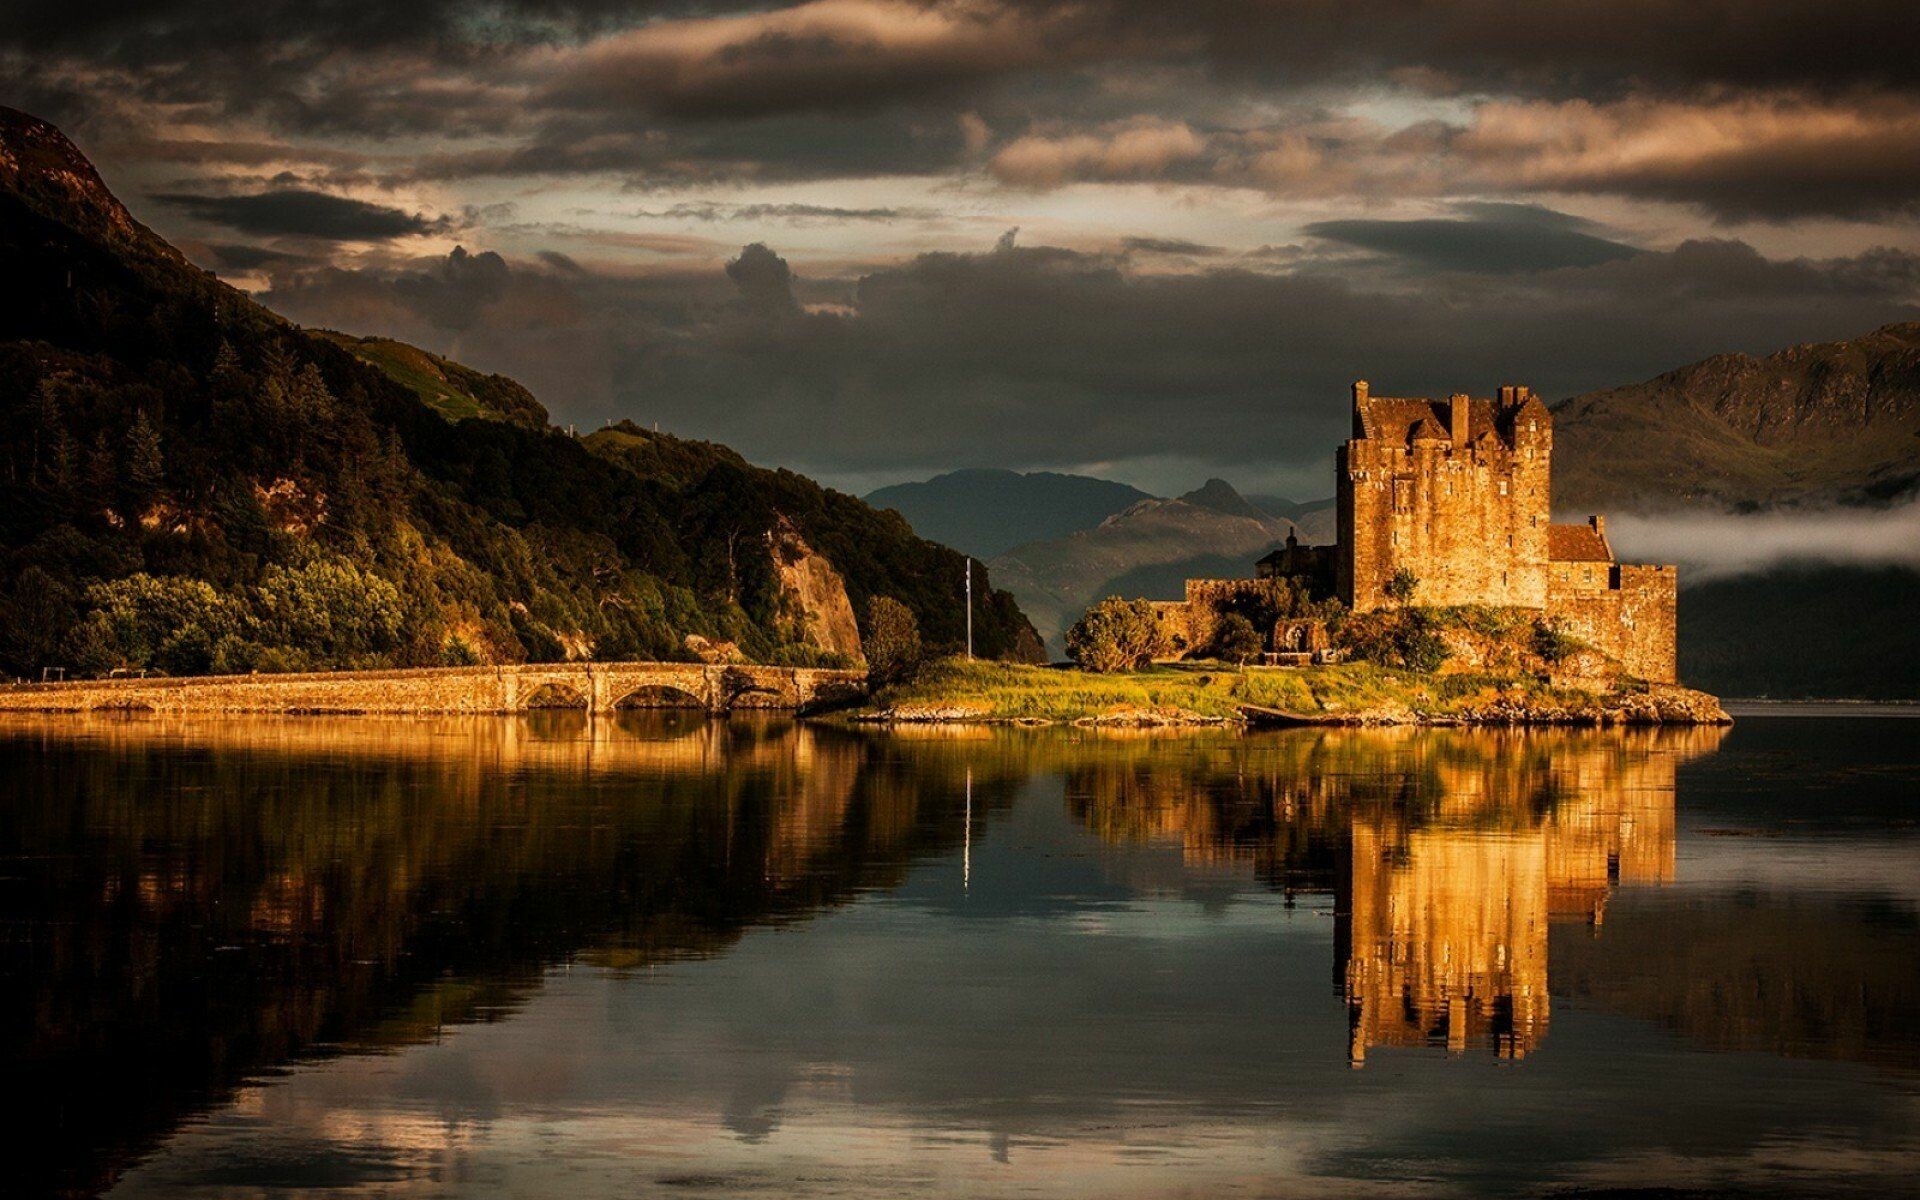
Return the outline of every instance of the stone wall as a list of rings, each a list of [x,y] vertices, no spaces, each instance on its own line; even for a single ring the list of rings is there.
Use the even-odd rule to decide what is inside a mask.
[[[1569,634],[1615,660],[1625,672],[1653,683],[1677,682],[1677,572],[1673,567],[1620,564],[1554,563],[1546,614]]]

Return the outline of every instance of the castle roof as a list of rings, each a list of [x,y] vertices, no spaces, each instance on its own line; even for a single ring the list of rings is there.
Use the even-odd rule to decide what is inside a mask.
[[[1382,440],[1405,445],[1416,436],[1451,440],[1450,400],[1368,396],[1357,401],[1358,434],[1364,438]],[[1484,398],[1475,398],[1469,401],[1469,442],[1478,442],[1484,433],[1497,430],[1495,401]]]
[[[1613,562],[1613,555],[1605,535],[1589,523],[1556,524],[1548,526],[1549,560],[1557,562]]]

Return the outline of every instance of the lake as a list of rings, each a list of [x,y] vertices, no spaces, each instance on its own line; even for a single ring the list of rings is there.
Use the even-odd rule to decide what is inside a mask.
[[[11,1098],[7,1194],[268,1195],[351,1188],[375,1195],[764,1196],[1879,1195],[1911,1188],[1920,1148],[1920,720],[1787,710],[1719,729],[1605,731],[1325,730],[1137,734],[938,727],[889,732],[663,713],[456,720],[31,718],[0,721],[0,1025]]]

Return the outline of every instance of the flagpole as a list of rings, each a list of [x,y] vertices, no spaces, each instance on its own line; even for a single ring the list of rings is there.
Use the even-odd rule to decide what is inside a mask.
[[[966,629],[966,654],[969,661],[973,661],[973,617],[971,556],[966,556],[965,561]]]

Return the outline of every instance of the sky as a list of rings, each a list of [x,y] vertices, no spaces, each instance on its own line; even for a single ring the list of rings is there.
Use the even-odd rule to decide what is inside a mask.
[[[11,0],[0,15],[0,101],[59,123],[139,217],[204,265],[300,323],[401,338],[528,384],[562,423],[587,428],[625,416],[859,491],[964,466],[1086,471],[1172,494],[1219,474],[1251,492],[1325,496],[1354,378],[1386,393],[1445,393],[1526,382],[1552,399],[1639,380],[1707,355],[1843,337],[1920,316],[1920,12],[1910,0],[1192,0],[816,0],[772,5],[594,0],[248,0]]]

